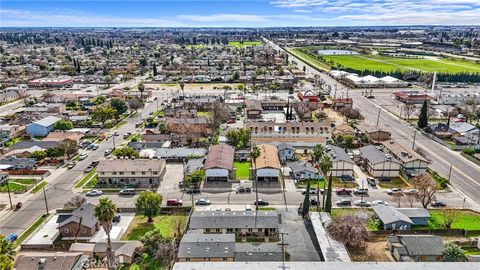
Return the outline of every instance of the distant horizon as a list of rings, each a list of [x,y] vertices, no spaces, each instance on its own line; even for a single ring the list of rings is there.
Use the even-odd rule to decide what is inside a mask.
[[[400,2],[396,0],[233,0],[151,0],[143,1],[123,0],[119,1],[105,0],[67,0],[63,1],[57,0],[44,1],[38,0],[2,0],[0,11],[0,28],[13,27],[70,27],[87,28],[91,27],[122,28],[262,28],[289,27],[345,27],[349,26],[362,27],[385,26],[480,26],[480,0],[405,0]]]
[[[374,28],[398,28],[431,27],[480,27],[480,24],[467,24],[463,25],[433,24],[426,24],[422,25],[421,24],[417,25],[359,25],[355,26],[341,25],[333,25],[329,26],[325,25],[311,26],[260,26],[256,27],[250,26],[0,26],[0,29],[15,28],[35,28],[39,29],[43,28],[58,29],[78,29],[101,28],[132,29],[210,29],[264,29],[287,28],[365,28],[369,27]]]

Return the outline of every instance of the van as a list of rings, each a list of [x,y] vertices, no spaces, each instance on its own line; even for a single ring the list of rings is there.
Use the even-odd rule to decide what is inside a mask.
[[[136,193],[135,189],[124,189],[120,191],[119,194],[119,195],[128,196],[132,196],[136,194]]]

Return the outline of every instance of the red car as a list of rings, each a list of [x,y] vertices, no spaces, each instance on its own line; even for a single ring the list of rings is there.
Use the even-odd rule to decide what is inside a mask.
[[[232,124],[236,123],[236,120],[235,119],[231,119],[226,122],[228,124]]]
[[[339,195],[347,196],[352,194],[352,190],[347,189],[343,188],[342,189],[338,189],[336,190],[336,194]]]
[[[168,199],[167,202],[167,206],[181,206],[183,205],[183,201],[178,199]]]

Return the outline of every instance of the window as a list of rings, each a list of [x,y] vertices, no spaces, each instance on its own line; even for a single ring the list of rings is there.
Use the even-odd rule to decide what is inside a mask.
[[[147,173],[144,171],[142,171],[141,174],[144,175]]]
[[[105,175],[105,172],[100,172],[100,175]]]
[[[190,262],[191,259],[190,258],[186,258],[184,259],[188,262]]]
[[[221,232],[221,229],[217,228],[216,231],[217,232],[219,232],[217,233]]]
[[[132,175],[135,175],[135,172],[131,172]]]
[[[65,228],[63,229],[64,233],[69,233],[70,229],[69,231],[69,228]]]
[[[124,175],[124,172],[119,172],[119,175]]]
[[[158,175],[158,171],[153,171],[153,175]]]
[[[117,172],[112,172],[112,175],[117,175]]]
[[[227,228],[227,233],[229,233],[233,232],[233,229],[231,228]]]
[[[252,232],[253,230],[254,229],[250,228],[249,227],[248,232]]]
[[[227,261],[229,259],[225,257],[224,256],[223,261]]]

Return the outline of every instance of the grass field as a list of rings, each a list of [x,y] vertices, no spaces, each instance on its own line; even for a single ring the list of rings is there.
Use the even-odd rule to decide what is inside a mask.
[[[357,70],[365,70],[389,72],[400,71],[409,71],[432,72],[436,71],[440,73],[449,73],[453,74],[458,73],[480,73],[480,65],[474,63],[470,61],[459,59],[433,57],[416,59],[391,57],[378,55],[325,55],[323,57],[324,61],[334,67],[337,67],[338,64],[345,68],[349,68]]]
[[[391,181],[378,181],[378,185],[383,188],[410,188],[410,186],[400,177],[393,177],[395,178],[391,178],[390,177]]]
[[[93,177],[93,176],[96,172],[96,168],[94,169],[82,178],[75,186],[75,188],[81,188],[89,179]]]
[[[244,48],[250,46],[259,46],[263,43],[260,41],[245,41],[242,43],[241,43],[238,41],[231,41],[227,44],[230,46],[232,46],[238,48]]]
[[[314,57],[310,55],[305,53],[299,48],[285,48],[286,51],[292,54],[296,57],[304,61],[308,64],[320,70],[325,70],[327,71],[331,69],[329,65],[318,60]]]
[[[480,230],[480,214],[470,211],[461,211],[459,217],[455,220],[451,226],[452,229],[477,230]],[[437,229],[444,228],[444,220],[442,210],[429,210],[431,217],[429,224],[429,228],[433,229]]]
[[[183,231],[183,229],[186,225],[186,215],[160,215],[155,217],[153,223],[148,223],[147,218],[141,215],[136,215],[131,223],[128,228],[127,231],[123,237],[123,240],[140,240],[140,238],[148,232],[155,229],[160,229],[162,235],[169,238],[173,237],[176,232],[176,224],[180,223]]]
[[[250,180],[250,162],[234,162],[234,167],[236,170],[236,179],[239,180]]]
[[[12,192],[16,192],[25,191],[26,187],[17,183],[10,181],[8,183],[8,187],[11,193]],[[0,186],[0,192],[8,192],[7,185],[4,184]]]
[[[310,180],[302,180],[297,182],[297,187],[300,188],[306,188],[309,182],[310,184],[310,188],[313,189],[317,189],[318,185],[319,185],[321,190],[322,189],[324,188],[324,183],[325,183],[323,179],[319,180],[312,179]]]
[[[38,183],[36,187],[34,187],[31,191],[31,193],[35,193],[41,190],[46,184],[46,182],[44,181],[39,183]]]

